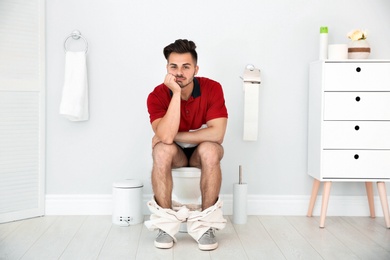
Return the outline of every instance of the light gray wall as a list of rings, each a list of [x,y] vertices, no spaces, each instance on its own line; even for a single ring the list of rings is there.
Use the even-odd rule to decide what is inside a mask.
[[[151,131],[146,108],[146,97],[154,87],[162,82],[165,74],[165,61],[162,54],[163,47],[179,38],[191,38],[198,46],[200,75],[215,79],[223,85],[229,116],[228,129],[224,143],[225,156],[222,162],[223,174],[222,194],[232,194],[232,183],[237,181],[239,164],[243,166],[245,182],[249,183],[249,194],[280,195],[310,195],[312,180],[306,172],[308,65],[318,58],[319,27],[325,25],[329,27],[329,43],[348,43],[346,35],[350,30],[357,28],[367,29],[372,50],[371,59],[390,59],[390,0],[315,0],[280,0],[266,1],[234,0],[230,1],[218,0],[181,1],[167,0],[132,1],[128,0],[103,1],[87,0],[50,0],[46,3],[47,19],[46,24],[47,52],[47,194],[110,194],[112,181],[128,178],[140,179],[145,183],[144,193],[151,193],[150,177],[151,163]],[[88,67],[90,94],[90,120],[86,122],[70,122],[58,114],[64,75],[64,39],[76,28],[89,40]],[[249,62],[262,70],[259,116],[259,139],[256,143],[242,141],[243,123],[243,94],[240,76]],[[349,195],[364,194],[363,183],[339,183],[332,186],[332,193]],[[83,47],[71,42],[69,46],[75,49]]]

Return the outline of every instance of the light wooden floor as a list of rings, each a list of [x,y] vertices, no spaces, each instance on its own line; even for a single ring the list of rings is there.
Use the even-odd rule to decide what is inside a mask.
[[[163,250],[154,248],[153,242],[157,232],[148,231],[143,224],[127,227],[119,227],[111,223],[111,216],[48,216],[21,221],[0,224],[0,259],[37,259],[41,260],[62,259],[108,259],[112,260],[121,259],[226,259],[240,260],[245,259],[368,259],[390,259],[390,229],[386,229],[382,217],[372,219],[368,217],[327,217],[324,230],[319,228],[319,217],[310,218],[303,216],[250,216],[246,225],[236,225],[231,223],[231,217],[227,216],[228,223],[225,229],[216,232],[220,247],[214,251],[205,252],[199,250],[197,244],[188,234],[180,233],[177,236],[178,241],[172,249]]]

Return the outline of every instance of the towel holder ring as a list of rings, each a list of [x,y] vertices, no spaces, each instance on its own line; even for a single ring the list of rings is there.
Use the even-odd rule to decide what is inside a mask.
[[[64,51],[66,52],[68,51],[66,45],[68,40],[71,38],[75,40],[81,39],[80,38],[84,40],[86,46],[85,49],[85,53],[87,53],[88,49],[88,43],[86,39],[81,35],[80,31],[76,30],[74,30],[64,41]]]

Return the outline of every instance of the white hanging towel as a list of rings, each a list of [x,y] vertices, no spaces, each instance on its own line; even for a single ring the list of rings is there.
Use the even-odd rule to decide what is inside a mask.
[[[88,100],[88,86],[87,77],[86,56],[86,52],[73,52],[67,51],[65,58],[65,67],[64,84],[62,93],[62,97],[60,107],[60,114],[64,116],[71,121],[85,121],[89,119]]]

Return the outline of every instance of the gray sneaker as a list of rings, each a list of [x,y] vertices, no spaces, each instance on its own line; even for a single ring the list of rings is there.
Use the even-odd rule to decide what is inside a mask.
[[[215,230],[212,228],[211,228],[205,232],[198,241],[198,245],[200,250],[213,250],[217,248],[218,247],[218,243],[215,236]]]
[[[173,245],[173,238],[168,234],[164,231],[160,229],[159,230],[158,234],[154,242],[154,244],[157,248],[164,249],[168,249],[172,247]]]

